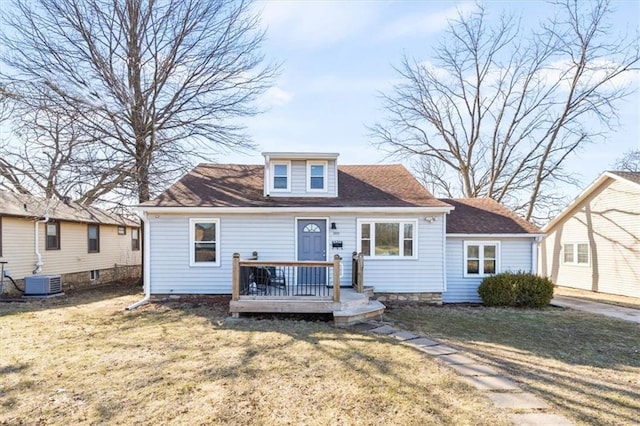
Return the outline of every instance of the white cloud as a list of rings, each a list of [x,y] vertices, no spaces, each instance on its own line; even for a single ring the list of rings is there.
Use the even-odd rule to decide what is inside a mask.
[[[277,86],[273,86],[264,92],[258,101],[258,104],[262,107],[270,108],[273,107],[277,107],[285,105],[290,102],[293,98],[293,94]]]
[[[292,46],[310,48],[329,46],[362,32],[376,18],[379,8],[377,3],[361,2],[306,1],[268,1],[256,3],[257,7],[261,8],[262,22],[267,28],[267,38]]]
[[[450,20],[457,18],[460,14],[467,15],[471,13],[477,6],[472,2],[465,2],[436,13],[429,12],[420,14],[414,14],[406,15],[386,25],[381,32],[381,37],[385,39],[390,39],[414,36],[421,36],[435,33],[441,31],[447,27]]]

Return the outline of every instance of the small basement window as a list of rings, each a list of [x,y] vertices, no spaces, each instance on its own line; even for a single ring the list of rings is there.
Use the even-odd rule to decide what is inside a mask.
[[[93,281],[98,280],[100,275],[99,270],[91,270],[90,273],[90,280]]]

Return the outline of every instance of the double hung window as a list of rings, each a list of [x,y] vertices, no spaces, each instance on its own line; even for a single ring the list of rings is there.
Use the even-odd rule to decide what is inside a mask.
[[[272,190],[275,191],[287,192],[290,191],[291,169],[290,162],[273,162],[271,166],[272,178]]]
[[[486,242],[466,241],[464,244],[464,277],[483,276],[490,275],[499,272],[499,242]]]
[[[563,245],[563,262],[566,264],[589,265],[589,245],[586,243],[568,243]]]
[[[45,223],[46,235],[45,250],[60,250],[60,223],[55,221],[50,221]]]
[[[192,218],[189,223],[190,225],[190,266],[220,266],[219,226],[219,219],[198,219]]]

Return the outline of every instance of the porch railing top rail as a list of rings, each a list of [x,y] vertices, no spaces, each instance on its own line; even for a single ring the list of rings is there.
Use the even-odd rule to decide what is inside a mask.
[[[293,261],[263,260],[240,260],[239,262],[241,266],[253,266],[257,267],[278,266],[290,266],[313,267],[330,267],[334,266],[334,261]]]

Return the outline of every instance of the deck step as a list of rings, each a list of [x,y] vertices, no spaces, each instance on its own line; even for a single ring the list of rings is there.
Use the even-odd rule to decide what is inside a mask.
[[[335,311],[333,311],[334,321],[336,326],[349,326],[373,317],[379,317],[384,311],[385,307],[380,301],[371,300],[368,304]]]

